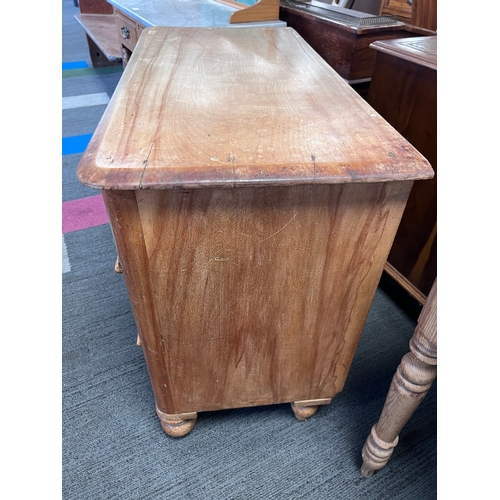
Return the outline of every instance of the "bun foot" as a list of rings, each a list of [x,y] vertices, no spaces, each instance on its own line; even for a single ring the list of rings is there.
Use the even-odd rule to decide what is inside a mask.
[[[160,420],[162,428],[167,435],[174,437],[181,437],[187,435],[195,426],[197,419],[197,413],[195,412],[178,414],[166,414],[157,409],[155,409]]]
[[[316,413],[319,405],[331,404],[332,398],[326,398],[324,399],[308,400],[302,401],[298,401],[291,403],[291,406],[296,418],[302,421],[306,420]]]
[[[301,421],[305,421],[306,420],[316,413],[318,406],[302,406],[295,404],[297,403],[292,403],[291,406],[296,418]]]

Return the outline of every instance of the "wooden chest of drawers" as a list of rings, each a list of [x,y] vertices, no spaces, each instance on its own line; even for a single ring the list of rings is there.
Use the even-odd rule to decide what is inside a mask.
[[[342,389],[388,254],[414,180],[430,178],[434,174],[427,161],[389,125],[290,28],[193,29],[156,27],[145,30],[80,164],[77,175],[83,184],[102,189],[163,428],[171,436],[182,436],[192,429],[198,412],[290,402],[299,420],[307,418]]]

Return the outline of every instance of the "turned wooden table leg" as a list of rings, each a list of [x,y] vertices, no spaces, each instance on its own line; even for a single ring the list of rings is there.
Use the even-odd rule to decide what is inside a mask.
[[[197,413],[193,412],[180,414],[174,414],[170,415],[162,412],[156,408],[156,412],[161,422],[162,429],[169,435],[173,437],[182,437],[189,433],[195,426],[197,419]]]
[[[436,279],[426,301],[418,320],[414,335],[410,341],[410,352],[404,356],[393,378],[379,421],[373,426],[362,450],[363,465],[360,472],[366,477],[371,477],[375,471],[384,468],[398,443],[398,436],[400,432],[428,392],[437,374],[437,279]]]
[[[304,421],[316,413],[319,405],[331,404],[332,398],[326,398],[324,399],[298,401],[291,403],[291,406],[296,418],[299,420]]]

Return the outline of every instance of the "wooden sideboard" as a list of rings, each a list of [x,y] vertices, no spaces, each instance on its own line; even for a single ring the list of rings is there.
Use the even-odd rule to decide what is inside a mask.
[[[157,26],[186,27],[231,27],[238,28],[243,26],[268,27],[285,27],[285,23],[279,20],[279,0],[262,0],[253,6],[229,0],[80,0],[80,14],[75,16],[86,34],[93,67],[121,64],[126,65],[143,30],[148,27]]]
[[[437,36],[374,42],[371,46],[377,57],[367,99],[369,104],[400,132],[407,140],[423,154],[433,167],[436,175],[432,180],[424,182],[415,182],[386,266],[387,273],[401,285],[422,305],[437,275]]]
[[[306,419],[342,390],[389,252],[414,181],[431,178],[434,174],[426,159],[361,98],[292,28],[206,29],[153,27],[144,29],[124,73],[78,167],[78,179],[87,186],[102,189],[155,398],[157,414],[167,435],[183,436],[193,428],[198,412],[290,402],[297,419]]]

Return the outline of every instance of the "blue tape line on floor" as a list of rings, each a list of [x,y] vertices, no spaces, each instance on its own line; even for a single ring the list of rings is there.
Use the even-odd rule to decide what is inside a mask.
[[[73,62],[63,62],[62,65],[62,70],[78,69],[83,68],[87,68],[89,67],[86,61],[75,61]]]
[[[66,137],[62,139],[62,156],[66,155],[84,152],[93,134],[85,134],[76,136]]]

